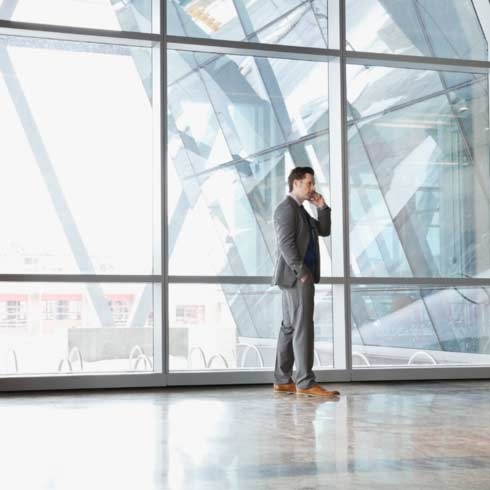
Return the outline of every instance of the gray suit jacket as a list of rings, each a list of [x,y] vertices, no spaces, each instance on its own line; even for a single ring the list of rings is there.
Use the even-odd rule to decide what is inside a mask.
[[[274,223],[277,245],[277,256],[272,284],[282,287],[292,287],[298,278],[307,273],[308,269],[304,263],[304,259],[308,245],[310,236],[308,226],[304,219],[299,205],[289,194],[277,207],[274,213]],[[329,206],[318,210],[318,221],[310,216],[309,217],[313,230],[315,250],[317,259],[314,272],[312,271],[314,282],[318,283],[320,279],[320,256],[318,236],[329,236],[331,229],[331,210]]]

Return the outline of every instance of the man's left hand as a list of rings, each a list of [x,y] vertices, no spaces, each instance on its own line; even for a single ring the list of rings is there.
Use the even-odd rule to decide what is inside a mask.
[[[316,192],[313,192],[309,199],[310,202],[318,208],[321,208],[325,207],[326,204],[324,199],[322,195]]]

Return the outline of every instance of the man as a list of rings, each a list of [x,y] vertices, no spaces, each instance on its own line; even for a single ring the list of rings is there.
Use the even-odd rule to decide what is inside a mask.
[[[283,318],[277,344],[274,391],[314,396],[338,396],[339,392],[326,390],[317,384],[313,371],[314,351],[314,284],[320,281],[320,257],[318,236],[329,236],[331,227],[331,210],[320,194],[315,192],[314,170],[309,167],[295,167],[288,176],[289,193],[277,207],[274,213],[274,225],[277,243],[277,257],[273,279],[273,284],[280,287],[282,294],[282,304]],[[318,220],[311,217],[303,206],[304,200],[311,203],[318,209]],[[293,363],[296,363],[296,372],[295,383],[292,378]]]

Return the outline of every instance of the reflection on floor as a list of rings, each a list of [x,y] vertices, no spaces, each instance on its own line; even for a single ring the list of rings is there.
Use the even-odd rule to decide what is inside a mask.
[[[135,390],[0,395],[0,488],[12,490],[151,489],[201,490],[238,489],[446,489],[490,489],[490,381],[460,381],[455,382],[395,383],[328,385],[344,394],[336,401],[273,393],[269,386]]]

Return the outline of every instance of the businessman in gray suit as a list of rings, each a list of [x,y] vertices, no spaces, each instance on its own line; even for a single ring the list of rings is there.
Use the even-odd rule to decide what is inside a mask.
[[[314,284],[320,281],[320,254],[318,236],[329,236],[331,228],[331,210],[320,194],[315,192],[314,170],[309,167],[295,167],[288,176],[289,193],[277,207],[274,213],[274,223],[277,245],[277,257],[272,284],[280,286],[282,294],[282,305],[283,319],[278,338],[276,355],[274,391],[300,394],[305,395],[335,397],[340,392],[326,390],[317,383],[313,372],[314,350]],[[303,206],[304,201],[309,201],[317,208],[318,219],[312,218]],[[294,383],[292,376],[294,363],[296,363],[296,374]]]

